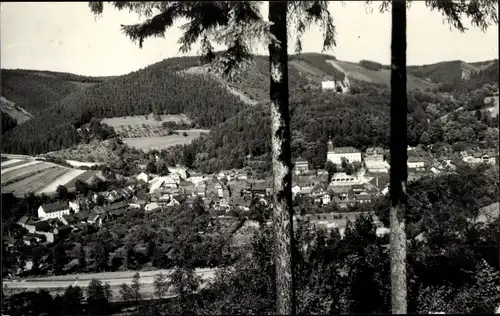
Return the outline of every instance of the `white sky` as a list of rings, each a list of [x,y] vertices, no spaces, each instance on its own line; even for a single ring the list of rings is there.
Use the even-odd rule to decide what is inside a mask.
[[[168,31],[165,38],[147,39],[142,50],[128,39],[120,30],[120,24],[131,24],[141,21],[137,16],[125,11],[118,12],[105,4],[103,17],[95,20],[88,7],[87,2],[59,3],[41,2],[27,2],[5,3],[1,4],[1,67],[59,71],[98,76],[126,74],[169,57],[179,56],[177,40],[180,35],[178,24]],[[472,28],[464,34],[451,28],[445,23],[440,13],[427,9],[423,3],[413,3],[408,15],[408,64],[417,65],[449,60],[480,61],[498,58],[498,26],[491,26],[485,34],[477,28]],[[372,14],[366,10],[363,2],[346,2],[344,7],[340,2],[332,2],[329,7],[333,16],[337,30],[337,47],[328,52],[341,60],[356,62],[365,59],[390,64],[390,35],[391,19],[389,13],[382,14],[377,11],[377,1],[374,1]],[[303,48],[304,52],[321,52],[322,39],[318,28],[313,27],[304,37]],[[196,55],[199,46],[194,46],[190,55]],[[262,54],[266,52],[262,46],[255,52]],[[267,10],[263,9],[263,13],[267,18]]]

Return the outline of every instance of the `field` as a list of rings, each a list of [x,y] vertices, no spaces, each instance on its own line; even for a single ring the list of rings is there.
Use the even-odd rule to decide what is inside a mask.
[[[358,64],[344,61],[340,61],[328,60],[327,62],[336,68],[341,69],[351,78],[358,80],[367,82],[380,83],[390,86],[390,69],[383,68],[379,70],[374,70],[368,69]],[[430,82],[424,80],[413,76],[408,76],[408,86],[413,89],[423,89],[430,88],[434,87],[434,84]]]
[[[77,180],[82,180],[80,181],[86,182],[91,179],[94,175],[96,175],[101,171],[95,170],[88,170],[83,173],[80,174],[76,177],[75,177],[70,181],[65,184],[65,186],[69,189],[73,189]]]
[[[59,177],[54,177],[54,181],[47,181],[47,183],[51,183],[49,185],[45,187],[41,190],[36,193],[40,194],[43,193],[47,194],[49,193],[56,192],[58,186],[67,184],[71,180],[85,172],[85,170],[75,169],[69,171],[68,170]]]
[[[33,175],[37,173],[46,169],[54,167],[52,165],[44,163],[37,163],[39,164],[35,164],[22,168],[18,168],[14,170],[8,171],[3,174],[2,175],[1,183],[2,185],[6,185],[6,183],[13,180],[17,178],[26,176]]]
[[[16,161],[17,159],[2,161],[1,179],[2,193],[12,193],[17,196],[23,196],[28,193],[33,192],[38,194],[45,193],[47,194],[54,193],[59,185],[66,185],[69,183],[74,183],[76,178],[80,178],[84,181],[89,179],[93,175],[100,171],[94,170],[89,170],[73,169],[48,162],[25,159],[20,161]]]
[[[186,144],[190,142],[194,139],[198,137],[203,133],[208,133],[210,130],[178,130],[179,135],[164,136],[141,137],[129,138],[125,138],[124,141],[129,146],[146,151],[154,149],[158,150],[167,148],[173,146],[182,144]],[[183,132],[186,132],[187,136],[182,135]]]
[[[14,164],[10,165],[6,168],[1,169],[0,174],[2,175],[14,170],[24,168],[28,166],[38,164],[42,162],[29,160],[25,160],[21,162],[17,162]]]
[[[160,115],[162,120],[160,121],[155,120],[152,114],[147,116],[143,115],[121,117],[107,118],[102,120],[102,122],[114,128],[119,128],[123,126],[142,126],[142,124],[153,126],[161,126],[163,122],[172,121],[178,123],[182,121],[188,124],[192,122],[187,116],[182,114],[178,115]]]
[[[19,165],[24,163],[23,160],[17,159],[8,160],[5,158],[6,160],[2,160],[1,166],[1,170],[12,167],[16,165]],[[3,158],[5,157],[1,157]]]

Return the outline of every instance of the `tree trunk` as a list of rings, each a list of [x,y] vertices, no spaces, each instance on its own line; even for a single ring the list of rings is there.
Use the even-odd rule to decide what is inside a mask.
[[[406,4],[404,0],[393,0],[392,5],[391,80],[391,149],[390,196],[391,200],[390,217],[390,242],[392,314],[406,314],[407,310],[406,251],[405,218],[406,208],[407,155],[407,131],[406,127],[407,121],[406,48]]]
[[[269,21],[274,23],[269,29],[279,42],[269,44],[271,117],[272,121],[271,134],[272,148],[272,164],[274,181],[273,204],[273,215],[275,246],[276,288],[276,314],[295,314],[295,299],[292,250],[293,234],[293,217],[291,183],[292,179],[292,168],[290,150],[290,120],[289,109],[287,37],[287,27],[286,23],[287,9],[286,1],[269,2]]]

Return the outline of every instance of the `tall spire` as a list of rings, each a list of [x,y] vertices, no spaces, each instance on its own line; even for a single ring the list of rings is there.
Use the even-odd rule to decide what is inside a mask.
[[[328,152],[332,152],[334,151],[333,144],[331,139],[331,135],[329,135],[328,146]]]

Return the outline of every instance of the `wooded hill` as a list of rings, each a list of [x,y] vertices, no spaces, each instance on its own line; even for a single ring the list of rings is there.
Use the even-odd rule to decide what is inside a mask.
[[[2,137],[2,148],[4,152],[24,154],[37,154],[69,147],[82,141],[76,129],[95,118],[149,114],[153,112],[163,114],[186,114],[200,127],[213,128],[233,117],[249,106],[239,94],[244,95],[257,102],[267,101],[268,97],[269,78],[268,73],[268,57],[256,55],[253,65],[232,82],[224,82],[200,71],[196,74],[189,70],[202,66],[198,57],[186,57],[170,58],[123,76],[113,77],[89,77],[57,72],[26,70],[2,70],[2,96],[32,114],[34,118],[7,131]],[[289,63],[289,80],[291,97],[299,99],[305,96],[310,99],[320,94],[321,80],[343,80],[347,75],[350,79],[352,94],[366,95],[361,89],[376,86],[380,89],[387,89],[391,73],[387,66],[366,60],[355,63],[339,61],[327,54],[306,53],[301,55],[291,55]],[[441,86],[409,74],[408,83],[410,90],[425,89],[437,89]],[[329,116],[343,116],[342,111],[337,107],[326,107]],[[410,67],[410,73],[420,71],[419,76],[424,76],[426,65],[420,68]],[[305,106],[295,109],[299,111],[319,106],[306,101]],[[491,66],[482,72],[488,73],[487,80],[492,77]],[[440,113],[449,109],[445,106],[441,106]]]

